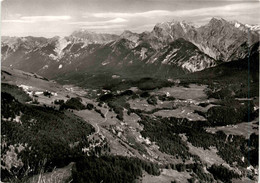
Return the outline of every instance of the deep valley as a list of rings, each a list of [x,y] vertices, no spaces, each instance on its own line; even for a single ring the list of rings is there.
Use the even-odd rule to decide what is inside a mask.
[[[1,50],[1,182],[150,182],[174,183],[191,182],[258,182],[259,163],[259,31],[254,29],[249,31],[248,26],[220,19],[212,18],[208,24],[199,27],[183,22],[172,21],[157,24],[151,32],[135,33],[126,30],[120,35],[95,33],[83,30],[76,31],[69,36],[48,38],[38,37],[2,37]],[[247,41],[249,32],[252,42]]]

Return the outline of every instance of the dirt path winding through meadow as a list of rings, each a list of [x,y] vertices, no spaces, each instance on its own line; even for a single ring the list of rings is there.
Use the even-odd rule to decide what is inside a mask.
[[[100,114],[95,112],[95,111],[91,110],[93,111],[84,110],[78,111],[74,111],[74,114],[82,118],[85,122],[90,124],[95,128],[95,132],[87,137],[90,139],[92,138],[96,135],[100,133],[100,128],[99,124],[105,123],[107,120],[107,115],[109,111],[109,109],[108,108],[104,114],[104,119],[100,117]],[[90,115],[93,117],[89,118],[89,116]],[[94,117],[93,115],[94,113]]]

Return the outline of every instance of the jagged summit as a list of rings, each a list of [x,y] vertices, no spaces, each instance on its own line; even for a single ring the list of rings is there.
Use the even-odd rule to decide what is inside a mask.
[[[131,32],[132,31],[126,30],[120,35],[120,38],[124,38],[129,40],[135,43],[137,42],[139,38],[139,34]]]
[[[211,22],[227,22],[225,19],[216,17],[212,17],[210,21],[209,20],[209,24]]]
[[[115,40],[119,38],[119,36],[114,34],[100,33],[96,33],[85,29],[81,29],[73,32],[70,36],[70,38],[77,39],[75,40],[82,41],[90,43],[97,43],[101,44],[109,42]]]
[[[128,30],[124,30],[122,34],[120,35],[129,34],[137,34],[132,32],[133,31]]]

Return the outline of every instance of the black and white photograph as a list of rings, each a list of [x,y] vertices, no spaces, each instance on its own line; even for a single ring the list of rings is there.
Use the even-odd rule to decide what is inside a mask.
[[[259,80],[260,0],[0,0],[1,8],[1,23],[0,27],[1,51],[1,177],[0,183],[255,183],[259,182]]]

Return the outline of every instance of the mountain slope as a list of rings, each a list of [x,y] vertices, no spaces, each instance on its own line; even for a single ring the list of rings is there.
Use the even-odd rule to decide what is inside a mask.
[[[175,41],[174,41],[164,48],[159,52],[152,56],[152,57],[148,62],[165,64],[166,65],[175,65],[187,70],[191,72],[199,71],[204,69],[207,68],[212,67],[217,65],[217,62],[212,58],[202,52],[193,44],[187,41],[182,38],[180,38]]]
[[[241,29],[242,25],[238,27],[232,22],[227,22],[226,20],[222,19],[217,19],[213,18],[208,24],[197,29],[200,36],[190,38],[197,44],[195,45],[200,45],[199,48],[206,53],[208,52],[205,50],[210,50],[213,54],[211,56],[218,60],[229,61],[230,55],[234,53],[234,52],[239,46],[245,42],[247,42],[250,46],[254,43],[258,41],[259,41],[259,35],[257,32],[248,30],[246,29]]]
[[[237,22],[229,22],[223,19],[212,18],[209,23],[203,26],[197,28],[191,24],[184,22],[178,22],[176,21],[160,23],[155,26],[152,32],[142,37],[142,39],[151,42],[154,48],[158,49],[179,38],[182,38],[189,41],[198,46],[200,50],[217,60],[228,61],[231,54],[243,43],[247,41],[249,45],[251,45],[259,40],[259,35],[257,29],[248,29],[246,25],[241,24]]]

